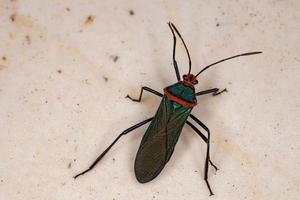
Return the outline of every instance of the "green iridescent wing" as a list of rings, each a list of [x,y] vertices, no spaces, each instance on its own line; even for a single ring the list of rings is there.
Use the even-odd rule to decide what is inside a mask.
[[[159,107],[157,112],[154,118],[148,128],[142,140],[136,157],[134,169],[137,180],[142,183],[148,182],[152,180],[161,172],[165,165],[169,160],[173,152],[183,127],[192,109],[193,108],[187,108],[169,100],[169,99],[164,96]]]

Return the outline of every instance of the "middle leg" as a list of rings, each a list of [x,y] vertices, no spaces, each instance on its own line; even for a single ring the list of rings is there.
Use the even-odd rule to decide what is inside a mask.
[[[211,188],[209,183],[208,180],[208,166],[210,158],[210,131],[206,125],[202,123],[199,119],[194,116],[195,115],[190,114],[190,117],[206,131],[208,135],[207,136],[207,148],[205,164],[204,171],[204,179],[210,192],[210,195],[214,195]]]
[[[83,175],[88,172],[92,170],[96,165],[106,154],[119,139],[123,136],[140,127],[149,122],[154,118],[152,117],[139,123],[127,129],[120,134],[105,150],[105,151],[101,153],[95,161],[91,164],[89,168],[85,170],[73,177],[75,179],[80,176]]]
[[[194,126],[191,122],[187,121],[186,123],[201,137],[205,143],[208,143],[208,139],[207,138],[198,128]],[[218,170],[217,166],[212,162],[210,158],[209,159],[209,163],[214,167],[216,171]]]

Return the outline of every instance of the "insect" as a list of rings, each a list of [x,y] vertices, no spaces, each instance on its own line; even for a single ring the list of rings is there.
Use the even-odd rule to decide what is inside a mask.
[[[210,131],[207,126],[191,113],[193,107],[197,105],[197,101],[196,97],[207,94],[211,94],[215,96],[227,91],[226,89],[220,91],[219,87],[197,92],[196,93],[194,85],[198,84],[197,77],[203,72],[212,66],[227,60],[242,56],[253,55],[263,53],[259,51],[241,54],[226,58],[211,64],[205,67],[194,76],[191,72],[191,60],[189,52],[183,39],[179,32],[173,23],[169,22],[168,24],[173,36],[173,64],[178,82],[163,89],[163,94],[148,87],[142,87],[138,99],[134,99],[128,95],[126,97],[133,101],[137,102],[141,101],[144,90],[162,98],[161,102],[155,116],[145,120],[123,131],[92,164],[88,169],[74,176],[75,179],[93,169],[95,166],[121,137],[138,128],[150,122],[150,124],[143,137],[135,159],[134,169],[137,180],[141,183],[145,183],[150,181],[157,177],[170,159],[173,153],[176,144],[185,124],[189,125],[203,140],[207,145],[204,169],[204,179],[211,195],[214,195],[208,181],[208,169],[210,165],[218,170],[217,166],[210,160]],[[187,74],[183,75],[183,81],[181,78],[175,57],[176,49],[176,37],[175,32],[179,37],[183,44],[189,60],[189,69]],[[192,120],[207,132],[207,136],[204,135],[196,126],[191,123],[190,119]]]

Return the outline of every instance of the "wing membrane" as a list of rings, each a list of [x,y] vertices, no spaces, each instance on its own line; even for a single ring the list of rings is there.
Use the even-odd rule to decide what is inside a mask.
[[[148,182],[152,180],[161,172],[165,165],[169,160],[173,152],[183,127],[192,109],[193,108],[189,108],[183,107],[176,103],[171,101],[167,98],[163,97],[162,101],[154,118],[148,128],[142,140],[136,157],[135,164],[135,173],[138,181],[142,183]]]

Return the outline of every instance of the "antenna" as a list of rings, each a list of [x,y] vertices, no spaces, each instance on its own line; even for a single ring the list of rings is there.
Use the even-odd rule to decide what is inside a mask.
[[[169,22],[169,25],[173,26],[172,27],[178,35],[183,43],[188,56],[189,62],[189,69],[188,74],[192,73],[191,72],[191,60],[189,52],[185,43],[181,35],[175,26],[172,22]]]
[[[260,51],[255,51],[257,52],[253,52],[245,53],[241,54],[226,58],[211,64],[205,67],[197,74],[196,74],[195,78],[196,77],[204,71],[211,67],[212,66],[225,61],[228,60],[238,57],[243,56],[253,55],[263,53]]]

